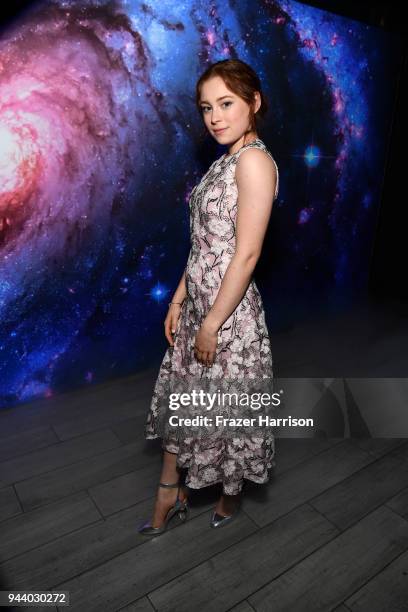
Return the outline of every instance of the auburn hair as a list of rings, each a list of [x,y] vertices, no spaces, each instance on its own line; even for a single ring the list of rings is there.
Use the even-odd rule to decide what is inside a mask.
[[[217,62],[209,66],[199,78],[196,84],[196,106],[201,116],[202,114],[200,104],[201,90],[203,83],[213,77],[218,76],[222,78],[229,90],[243,99],[250,106],[249,115],[250,125],[249,129],[246,133],[257,129],[257,121],[259,116],[263,118],[268,110],[268,103],[265,95],[262,90],[260,80],[258,76],[251,66],[239,59],[225,59]],[[261,106],[255,114],[254,112],[255,99],[254,95],[257,90],[260,94]]]

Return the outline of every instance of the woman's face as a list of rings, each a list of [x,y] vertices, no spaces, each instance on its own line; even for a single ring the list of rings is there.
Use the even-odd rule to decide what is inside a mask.
[[[249,127],[249,113],[250,107],[243,99],[229,90],[221,77],[216,76],[204,82],[201,88],[200,103],[201,110],[205,125],[212,136],[221,144],[229,144],[237,141]],[[256,91],[254,113],[260,108],[260,94]],[[221,129],[222,127],[222,131],[216,132]]]

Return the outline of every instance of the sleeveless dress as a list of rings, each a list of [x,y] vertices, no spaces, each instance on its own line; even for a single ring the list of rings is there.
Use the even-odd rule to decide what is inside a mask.
[[[276,162],[261,139],[257,138],[231,155],[225,154],[216,160],[190,194],[190,237],[191,247],[185,271],[187,295],[181,306],[173,345],[167,348],[156,381],[144,431],[146,440],[161,437],[158,430],[159,405],[168,400],[172,373],[185,380],[196,379],[205,368],[209,376],[218,377],[230,376],[239,379],[273,377],[271,348],[262,300],[258,289],[252,277],[241,301],[218,331],[217,351],[213,365],[207,368],[196,359],[194,353],[195,337],[204,319],[216,298],[223,276],[235,251],[235,229],[238,193],[235,177],[235,169],[239,156],[245,149],[253,147],[263,150],[273,159],[277,174],[274,202],[278,194],[279,178]],[[249,434],[242,438],[218,435],[207,439],[190,436],[181,440],[170,435],[163,437],[162,448],[177,455],[177,467],[187,469],[185,484],[192,488],[200,488],[221,483],[225,495],[236,495],[241,491],[244,478],[260,484],[269,481],[268,469],[275,466],[275,438],[268,427],[263,434]]]

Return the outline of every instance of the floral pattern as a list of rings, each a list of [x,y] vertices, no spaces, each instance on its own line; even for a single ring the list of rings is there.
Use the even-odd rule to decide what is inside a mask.
[[[167,401],[172,372],[187,380],[205,375],[216,378],[257,379],[273,376],[271,347],[262,300],[256,284],[252,278],[241,301],[219,330],[214,364],[208,368],[196,360],[194,353],[195,337],[218,292],[224,274],[235,249],[235,228],[238,193],[235,177],[235,167],[240,154],[247,148],[256,147],[266,152],[273,160],[278,173],[277,164],[263,142],[258,138],[231,155],[225,154],[216,160],[192,191],[189,199],[191,248],[186,267],[186,281],[187,295],[182,305],[173,344],[167,348],[154,389],[144,433],[147,440],[159,437],[157,423],[160,402]],[[177,467],[187,468],[186,483],[189,487],[200,488],[220,482],[226,495],[235,495],[241,491],[244,478],[260,484],[269,480],[268,469],[275,465],[275,441],[270,429],[265,428],[265,433],[236,438],[223,435],[216,435],[205,438],[186,437],[180,440],[169,436],[163,438],[162,448],[177,455]],[[277,173],[275,200],[279,190],[279,177]]]

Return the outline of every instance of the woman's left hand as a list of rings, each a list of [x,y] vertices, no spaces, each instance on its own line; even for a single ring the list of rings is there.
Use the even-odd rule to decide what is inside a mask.
[[[206,366],[210,366],[214,363],[218,337],[218,333],[212,329],[210,329],[204,320],[196,336],[195,341],[194,352],[197,360]]]

